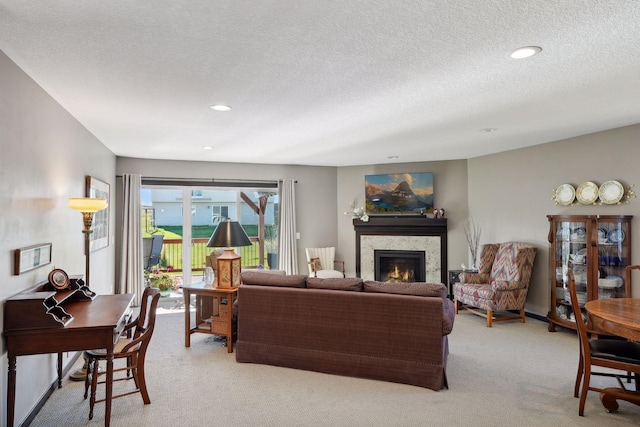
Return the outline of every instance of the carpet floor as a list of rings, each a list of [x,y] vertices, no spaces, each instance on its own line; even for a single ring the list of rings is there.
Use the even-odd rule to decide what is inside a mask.
[[[622,401],[617,413],[606,413],[596,392],[589,392],[583,418],[578,416],[578,400],[572,396],[578,358],[578,343],[576,335],[568,331],[548,332],[546,323],[528,318],[527,323],[505,322],[486,329],[484,319],[468,313],[458,314],[450,339],[450,353],[447,370],[449,388],[438,392],[414,386],[340,376],[262,365],[236,363],[234,354],[228,354],[222,342],[209,335],[192,334],[190,348],[184,348],[184,312],[179,309],[160,309],[157,326],[147,356],[147,381],[152,403],[144,406],[139,394],[113,400],[111,427],[148,426],[428,426],[613,426],[640,425],[640,407]],[[55,390],[30,426],[101,426],[104,422],[104,404],[97,404],[93,421],[88,419],[88,401],[83,400],[83,384],[65,380],[62,389]],[[602,386],[616,386],[615,379],[599,377],[594,381]],[[80,359],[74,368],[82,367]]]

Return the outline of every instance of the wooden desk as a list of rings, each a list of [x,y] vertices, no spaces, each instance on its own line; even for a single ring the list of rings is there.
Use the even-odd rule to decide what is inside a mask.
[[[105,426],[109,427],[110,421],[112,397],[113,357],[114,344],[125,325],[126,316],[130,305],[133,299],[133,294],[121,294],[119,295],[101,295],[92,300],[84,301],[70,301],[64,304],[64,310],[74,317],[68,324],[42,328],[19,328],[11,325],[16,322],[5,322],[4,336],[6,341],[9,367],[7,389],[7,426],[13,427],[14,423],[16,375],[16,356],[89,350],[103,348],[107,350]],[[10,298],[5,304],[12,304]],[[49,316],[42,311],[44,316]]]
[[[226,337],[228,353],[233,352],[233,337],[234,339],[232,305],[236,298],[237,294],[238,288],[219,288],[205,285],[203,281],[195,284],[182,286],[185,305],[185,347],[190,347],[190,335],[194,333],[201,333],[212,334]],[[192,294],[196,296],[195,305],[196,310],[195,317],[195,327],[191,327],[190,306],[190,298]]]
[[[594,331],[599,331],[604,332],[610,335],[615,335],[635,341],[640,341],[640,299],[634,298],[613,298],[611,299],[603,299],[588,301],[585,306]],[[605,393],[601,393],[600,397],[603,404],[608,411],[612,412],[618,409],[617,399],[625,400],[635,404],[640,405],[640,393],[631,391],[627,392],[619,388],[607,388]]]

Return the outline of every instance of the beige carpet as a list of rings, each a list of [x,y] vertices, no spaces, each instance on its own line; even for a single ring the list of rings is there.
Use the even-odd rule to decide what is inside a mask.
[[[447,371],[450,389],[437,392],[413,386],[337,376],[268,366],[235,363],[235,354],[228,354],[225,347],[210,335],[193,334],[190,348],[184,348],[183,311],[162,309],[147,359],[148,382],[152,403],[144,406],[138,394],[115,400],[112,413],[112,426],[426,426],[619,426],[640,425],[640,407],[621,401],[619,413],[608,414],[601,405],[597,393],[588,394],[584,418],[577,415],[578,401],[573,395],[578,346],[576,336],[568,332],[548,333],[546,323],[529,319],[526,324],[511,322],[500,323],[489,329],[482,318],[466,313],[459,314],[450,337],[450,354]],[[98,405],[93,420],[88,421],[88,402],[82,399],[83,385],[65,380],[63,388],[55,391],[33,422],[31,426],[103,426],[104,404]],[[599,378],[597,382],[613,386],[616,380]]]

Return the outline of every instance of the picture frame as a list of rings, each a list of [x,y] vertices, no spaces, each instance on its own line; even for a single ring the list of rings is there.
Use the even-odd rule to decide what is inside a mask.
[[[92,232],[90,235],[90,251],[92,252],[109,246],[109,228],[110,208],[109,204],[110,198],[110,186],[109,184],[94,177],[86,175],[86,188],[85,196],[93,198],[102,198],[106,199],[108,204],[106,208],[94,214],[92,226]]]
[[[42,243],[14,250],[14,275],[18,275],[51,263],[52,243]]]
[[[371,214],[394,214],[398,213],[419,214],[431,213],[434,208],[434,188],[432,172],[420,172],[418,173],[393,173],[387,174],[365,175],[366,213]]]

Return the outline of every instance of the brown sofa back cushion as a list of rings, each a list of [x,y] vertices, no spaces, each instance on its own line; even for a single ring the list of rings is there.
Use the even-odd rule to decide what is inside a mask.
[[[243,284],[255,285],[272,286],[282,287],[305,288],[307,275],[291,275],[269,274],[261,272],[242,272],[242,280]]]
[[[437,297],[446,298],[447,294],[447,289],[443,284],[439,283],[414,282],[390,283],[375,281],[364,281],[364,291],[367,292],[386,293],[430,297]]]
[[[359,278],[325,278],[327,279],[320,278],[308,277],[306,280],[307,288],[339,290],[348,291],[362,291],[363,287],[363,281]]]

